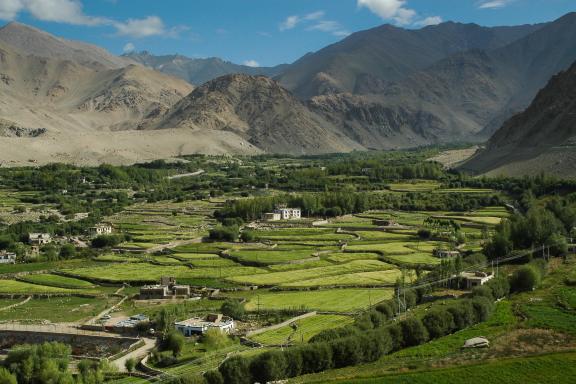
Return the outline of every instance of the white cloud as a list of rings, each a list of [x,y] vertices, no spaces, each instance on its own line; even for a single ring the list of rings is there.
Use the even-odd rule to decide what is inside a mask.
[[[0,19],[5,20],[11,20],[15,19],[17,15],[22,9],[23,5],[21,0],[2,0],[0,3]]]
[[[100,25],[108,22],[106,18],[88,16],[83,13],[82,4],[79,0],[0,0],[0,19],[11,20],[15,19],[20,12],[25,11],[29,12],[34,18],[44,21],[57,22],[79,25]]]
[[[117,30],[117,34],[123,36],[129,36],[135,38],[142,38],[154,36],[177,37],[183,32],[189,29],[187,26],[178,26],[168,29],[166,28],[162,19],[156,16],[149,16],[142,19],[129,19],[124,22],[114,22],[113,25]]]
[[[21,12],[28,12],[37,20],[62,23],[77,25],[96,26],[100,25],[113,26],[117,31],[118,35],[128,36],[139,38],[153,36],[160,36],[175,37],[189,28],[183,26],[179,26],[171,28],[166,28],[162,20],[156,16],[149,16],[143,19],[129,19],[124,22],[119,22],[111,20],[107,18],[87,15],[83,12],[81,0],[0,0],[0,19],[7,20],[15,20]]]
[[[292,29],[302,23],[308,24],[307,31],[319,31],[332,34],[335,36],[342,37],[347,36],[351,33],[347,31],[336,21],[328,20],[324,19],[325,13],[324,11],[317,11],[302,16],[294,15],[287,17],[279,26],[280,31],[284,31]]]
[[[339,22],[328,20],[321,20],[313,25],[306,29],[312,31],[319,31],[329,33],[339,37],[348,36],[350,33],[343,28]]]
[[[437,25],[443,22],[443,21],[442,17],[438,16],[430,16],[432,17],[427,17],[423,19],[416,22],[415,21],[415,25],[422,26],[422,27],[434,25]]]
[[[415,10],[405,7],[406,3],[406,0],[357,0],[358,6],[367,8],[380,17],[385,20],[391,20],[400,25],[407,25],[412,23],[417,13]]]
[[[115,23],[114,25],[119,35],[128,36],[139,38],[165,34],[165,27],[162,19],[156,16],[149,16],[143,19],[128,19],[127,21],[120,23]]]
[[[483,0],[478,4],[478,8],[483,9],[496,9],[505,7],[514,1],[515,0]]]
[[[280,24],[279,28],[281,32],[282,31],[293,29],[300,21],[300,20],[299,16],[293,15],[288,17]]]
[[[261,66],[260,65],[257,61],[253,60],[247,60],[243,62],[243,65],[250,67],[256,68]]]
[[[134,44],[129,42],[130,43],[125,44],[123,48],[123,53],[128,53],[132,52],[136,50],[136,48]]]
[[[324,11],[316,11],[303,16],[295,15],[288,16],[279,26],[280,31],[284,31],[292,29],[302,22],[307,21],[311,21],[318,20],[324,17],[325,13]]]

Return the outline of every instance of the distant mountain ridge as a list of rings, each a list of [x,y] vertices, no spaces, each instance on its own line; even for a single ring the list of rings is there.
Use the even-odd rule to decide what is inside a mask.
[[[339,93],[364,93],[365,86],[374,81],[381,82],[396,82],[419,70],[423,70],[434,63],[456,53],[474,50],[489,50],[504,46],[540,29],[543,25],[528,25],[512,27],[482,27],[475,24],[466,24],[447,22],[437,25],[415,30],[404,29],[390,25],[385,25],[353,34],[341,41],[311,54],[306,55],[288,67],[277,79],[281,84],[301,98],[306,99],[319,95]]]
[[[153,55],[146,51],[140,52],[133,52],[125,54],[122,57],[133,61],[167,74],[181,78],[195,85],[201,85],[209,81],[219,77],[231,74],[264,75],[264,76],[273,77],[279,74],[288,65],[281,65],[273,67],[253,67],[231,63],[215,57],[209,58],[191,58],[180,55],[163,55],[161,56]]]

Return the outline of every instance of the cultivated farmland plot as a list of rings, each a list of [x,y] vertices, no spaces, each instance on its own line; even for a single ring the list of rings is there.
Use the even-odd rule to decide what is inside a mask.
[[[334,289],[307,291],[269,292],[252,296],[246,305],[246,309],[250,311],[256,311],[260,302],[260,309],[273,310],[312,310],[338,312],[353,312],[368,307],[377,303],[391,298],[393,294],[393,289],[389,288],[375,289],[355,289]]]
[[[251,337],[252,340],[267,345],[299,344],[308,342],[312,337],[327,329],[339,328],[352,323],[353,319],[349,316],[335,315],[316,315],[294,322],[295,327],[289,325],[273,330],[268,331]]]

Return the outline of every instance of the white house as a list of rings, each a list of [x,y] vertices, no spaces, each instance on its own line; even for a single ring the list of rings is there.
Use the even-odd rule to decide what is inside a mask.
[[[44,245],[52,242],[52,239],[50,234],[46,233],[30,233],[29,236],[29,240],[30,244],[35,245]]]
[[[289,220],[300,219],[301,217],[301,209],[299,208],[291,208],[281,207],[276,209],[276,210],[272,213],[279,214],[282,220]]]
[[[91,236],[95,236],[106,235],[112,234],[113,230],[112,226],[108,224],[99,224],[95,226],[88,229]]]
[[[461,277],[465,280],[466,284],[466,288],[469,290],[475,287],[483,285],[489,281],[494,278],[494,274],[490,273],[482,272],[462,272]]]
[[[14,253],[10,253],[5,251],[1,251],[0,254],[0,264],[15,264],[16,262],[16,254]]]
[[[232,332],[235,328],[234,320],[228,317],[225,317],[221,314],[210,314],[205,319],[193,318],[175,323],[175,329],[187,337],[194,335],[200,335],[205,333],[211,329],[217,329],[228,334]]]

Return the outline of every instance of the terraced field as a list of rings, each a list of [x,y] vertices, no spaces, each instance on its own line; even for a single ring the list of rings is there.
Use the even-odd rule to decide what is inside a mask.
[[[31,275],[28,275],[20,278],[23,281],[39,285],[49,286],[54,287],[72,289],[92,289],[97,287],[95,285],[87,281],[73,278],[50,274],[35,274]]]
[[[259,301],[261,309],[272,310],[283,310],[287,309],[328,311],[339,312],[350,312],[362,309],[391,298],[393,294],[393,289],[389,288],[381,289],[334,289],[306,291],[270,292],[260,294],[256,294],[250,298],[246,305],[247,311],[257,311]]]
[[[81,268],[64,270],[66,273],[80,277],[88,278],[97,280],[115,282],[134,282],[132,283],[154,282],[158,281],[162,276],[173,276],[179,279],[212,278],[221,278],[236,277],[240,278],[245,275],[255,275],[267,273],[266,271],[259,268],[239,266],[234,267],[198,268],[190,268],[186,266],[170,266],[154,265],[146,263],[131,263],[127,264],[105,265],[87,269]]]
[[[354,319],[348,316],[336,315],[317,315],[294,322],[294,328],[292,324],[273,330],[267,331],[249,338],[264,345],[274,345],[293,344],[306,343],[314,336],[326,329],[332,329],[344,326],[352,323]]]
[[[322,276],[324,277],[362,272],[376,271],[395,270],[395,266],[375,260],[356,260],[348,263],[323,267],[292,271],[264,273],[256,275],[235,276],[228,278],[229,281],[244,284],[271,286],[312,279]]]

